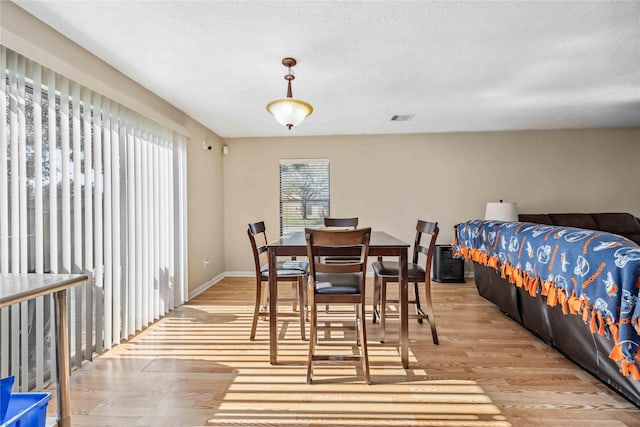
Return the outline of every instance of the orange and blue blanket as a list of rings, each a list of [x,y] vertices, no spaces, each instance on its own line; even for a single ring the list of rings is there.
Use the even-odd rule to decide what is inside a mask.
[[[626,376],[630,375],[636,380],[640,380],[640,373],[635,360],[640,358],[639,318],[640,314],[639,294],[640,290],[640,246],[619,235],[593,230],[518,222],[472,220],[455,226],[453,247],[454,255],[494,268],[505,278],[518,287],[524,287],[531,296],[542,295],[549,306],[561,305],[565,314],[581,315],[592,331],[613,339],[614,346],[609,356],[620,364],[621,372]]]

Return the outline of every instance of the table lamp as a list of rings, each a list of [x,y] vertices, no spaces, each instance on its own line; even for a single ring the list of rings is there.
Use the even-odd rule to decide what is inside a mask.
[[[486,205],[485,216],[485,220],[513,221],[518,221],[517,207],[516,203],[510,202],[503,202],[501,199],[500,202],[488,202]]]

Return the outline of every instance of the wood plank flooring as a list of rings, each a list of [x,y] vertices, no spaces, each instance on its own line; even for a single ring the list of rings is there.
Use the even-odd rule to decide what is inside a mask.
[[[294,317],[280,321],[279,366],[269,365],[268,322],[260,320],[256,340],[249,341],[254,285],[251,279],[227,278],[148,328],[129,342],[118,346],[71,375],[72,425],[77,426],[483,426],[497,427],[525,426],[640,426],[640,410],[502,314],[492,305],[479,296],[473,284],[432,284],[440,346],[433,345],[428,325],[410,319],[410,369],[402,369],[397,346],[397,320],[388,320],[386,343],[378,342],[378,326],[366,320],[373,385],[363,384],[360,368],[355,365],[322,366],[314,370],[314,384],[306,385],[307,342],[300,341],[299,325]],[[333,351],[354,352],[353,334],[332,333]],[[332,309],[331,316],[353,317],[353,310]],[[48,412],[53,416],[55,404],[53,399]],[[281,305],[281,310],[290,312],[291,306]]]

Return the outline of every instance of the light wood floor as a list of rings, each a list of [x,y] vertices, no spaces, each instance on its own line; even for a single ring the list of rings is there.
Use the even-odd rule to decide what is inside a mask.
[[[297,318],[288,318],[280,322],[280,364],[272,367],[268,361],[268,322],[260,321],[256,341],[248,341],[255,286],[252,280],[232,278],[224,280],[144,331],[129,342],[118,346],[71,375],[72,422],[74,426],[412,426],[599,426],[640,426],[640,410],[629,403],[505,316],[478,295],[473,284],[434,284],[433,293],[440,345],[433,345],[428,327],[410,320],[410,369],[402,369],[397,347],[397,320],[389,320],[386,344],[378,343],[378,327],[367,320],[369,350],[373,384],[368,386],[362,382],[361,372],[354,366],[333,366],[316,368],[312,385],[305,383],[307,343],[300,340]],[[332,333],[339,344],[331,350],[355,351],[353,346],[339,334]],[[283,305],[280,310],[292,310]]]

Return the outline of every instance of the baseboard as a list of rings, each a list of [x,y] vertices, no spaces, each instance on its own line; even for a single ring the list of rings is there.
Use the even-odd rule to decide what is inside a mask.
[[[226,277],[233,278],[251,278],[255,277],[255,271],[226,271],[208,281],[194,290],[189,294],[189,299],[191,299],[203,292],[207,289],[212,286]],[[367,278],[373,278],[373,273],[370,269],[367,272]],[[469,275],[464,276],[466,277],[473,277],[473,271],[471,271]]]
[[[190,300],[194,298],[214,285],[226,277],[225,273],[224,272],[220,274],[219,274],[190,292],[189,291],[188,300]]]
[[[226,278],[227,277],[255,277],[255,271],[228,271],[224,273]]]

